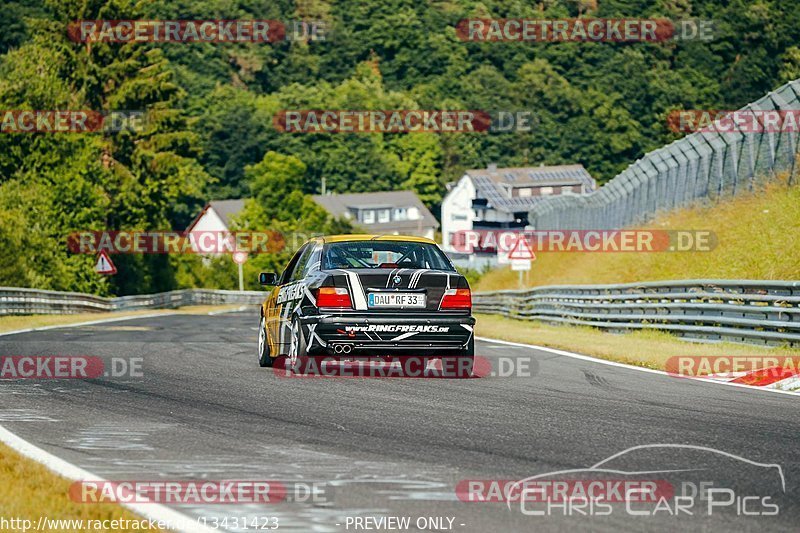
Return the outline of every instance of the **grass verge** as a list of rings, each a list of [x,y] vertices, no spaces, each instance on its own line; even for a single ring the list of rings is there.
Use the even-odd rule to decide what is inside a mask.
[[[685,341],[665,332],[645,330],[622,334],[609,333],[587,326],[555,326],[533,321],[516,320],[493,315],[477,315],[476,335],[514,342],[533,344],[566,350],[613,361],[660,370],[664,370],[667,359],[673,356],[719,356],[798,355],[798,351],[785,348],[771,348],[730,343],[702,343]]]
[[[51,472],[44,466],[19,454],[7,446],[0,444],[0,515],[6,519],[16,518],[31,520],[33,529],[37,524],[40,516],[56,520],[143,520],[121,506],[113,504],[83,504],[72,501],[67,493],[72,482]],[[57,529],[51,528],[47,531],[94,533],[101,530],[76,527],[74,522],[72,527],[67,526]],[[113,530],[121,532],[136,531],[162,531],[158,529],[145,528],[136,529],[124,528]],[[3,529],[8,532],[22,529]]]
[[[539,252],[523,285],[528,286],[617,283],[679,279],[741,279],[786,280],[800,279],[800,248],[797,244],[797,236],[800,231],[800,186],[791,187],[776,183],[759,192],[738,197],[707,207],[698,206],[674,211],[658,217],[651,223],[639,229],[672,230],[712,230],[716,235],[719,244],[711,251],[697,252],[603,253],[579,252]],[[491,271],[482,276],[473,288],[476,292],[519,288],[518,273],[506,267]]]

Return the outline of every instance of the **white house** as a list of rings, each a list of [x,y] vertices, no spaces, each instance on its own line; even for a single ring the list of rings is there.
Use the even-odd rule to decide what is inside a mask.
[[[197,231],[222,232],[228,231],[233,217],[241,212],[244,207],[245,199],[232,199],[208,202],[201,212],[188,227],[187,232]]]
[[[335,217],[343,217],[367,233],[395,235],[399,234],[420,236],[432,239],[440,224],[413,191],[384,191],[378,192],[315,195],[311,198]]]
[[[586,194],[596,189],[596,182],[581,164],[572,165],[502,168],[491,165],[485,169],[467,170],[460,180],[453,184],[442,202],[441,211],[442,243],[444,250],[454,255],[465,249],[459,239],[463,238],[463,231],[474,230],[525,229],[528,224],[528,213],[532,205],[544,197],[569,194]]]
[[[436,219],[413,191],[384,191],[376,192],[316,195],[312,196],[315,202],[335,217],[342,217],[348,220],[361,231],[376,234],[396,235],[400,234],[421,236],[433,239],[439,224]],[[245,203],[244,199],[209,201],[187,229],[187,232],[199,234],[204,232],[221,234],[229,232],[233,218],[243,210]]]
[[[228,246],[233,245],[233,239],[227,235],[229,233],[233,218],[244,209],[245,199],[231,199],[208,202],[187,229],[185,233],[192,233],[198,236],[205,234],[207,238],[192,240],[192,247],[195,252],[205,251],[211,249],[224,249],[222,241],[227,241]],[[200,246],[198,242],[204,243]]]

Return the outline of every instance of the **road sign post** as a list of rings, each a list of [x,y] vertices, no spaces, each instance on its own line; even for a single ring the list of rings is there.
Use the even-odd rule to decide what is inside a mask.
[[[232,259],[238,266],[239,291],[244,291],[243,276],[243,265],[247,260],[248,256],[247,252],[237,251],[232,254]]]
[[[531,262],[535,260],[536,256],[523,235],[520,235],[515,244],[508,255],[512,270],[518,271],[519,275],[518,283],[519,288],[523,288],[523,273],[531,270]]]

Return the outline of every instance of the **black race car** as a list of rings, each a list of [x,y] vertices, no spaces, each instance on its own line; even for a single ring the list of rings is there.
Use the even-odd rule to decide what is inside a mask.
[[[286,356],[292,365],[313,356],[375,356],[388,358],[457,356],[471,367],[474,354],[473,318],[471,314],[471,294],[467,280],[457,272],[448,258],[432,240],[418,237],[398,236],[348,235],[315,238],[304,244],[295,254],[282,274],[260,273],[260,284],[275,286],[262,304],[258,349],[259,364],[263,367],[272,366],[277,358]]]

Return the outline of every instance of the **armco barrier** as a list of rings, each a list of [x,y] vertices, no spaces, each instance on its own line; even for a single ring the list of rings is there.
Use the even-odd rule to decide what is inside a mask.
[[[149,309],[174,308],[191,305],[214,305],[229,304],[256,305],[262,302],[267,293],[262,291],[240,291],[197,289],[187,289],[147,295],[138,295],[108,298],[79,293],[40,290],[36,289],[0,287],[0,315],[56,314],[95,313]]]
[[[472,296],[475,313],[497,314],[512,318],[558,324],[585,325],[618,332],[645,329],[663,330],[688,338],[762,344],[800,346],[800,281],[695,280],[683,280],[611,285],[550,286],[521,290],[511,290],[477,293]]]
[[[628,331],[640,329],[659,329],[690,338],[763,344],[800,346],[800,281],[694,280],[683,280],[612,285],[553,286],[472,294],[475,313],[497,314],[513,318],[560,324],[586,325],[613,331]],[[78,293],[0,287],[0,315],[100,313],[146,309],[172,308],[191,305],[213,305],[224,304],[259,305],[268,293],[262,291],[240,291],[189,289],[155,294],[105,298]]]

